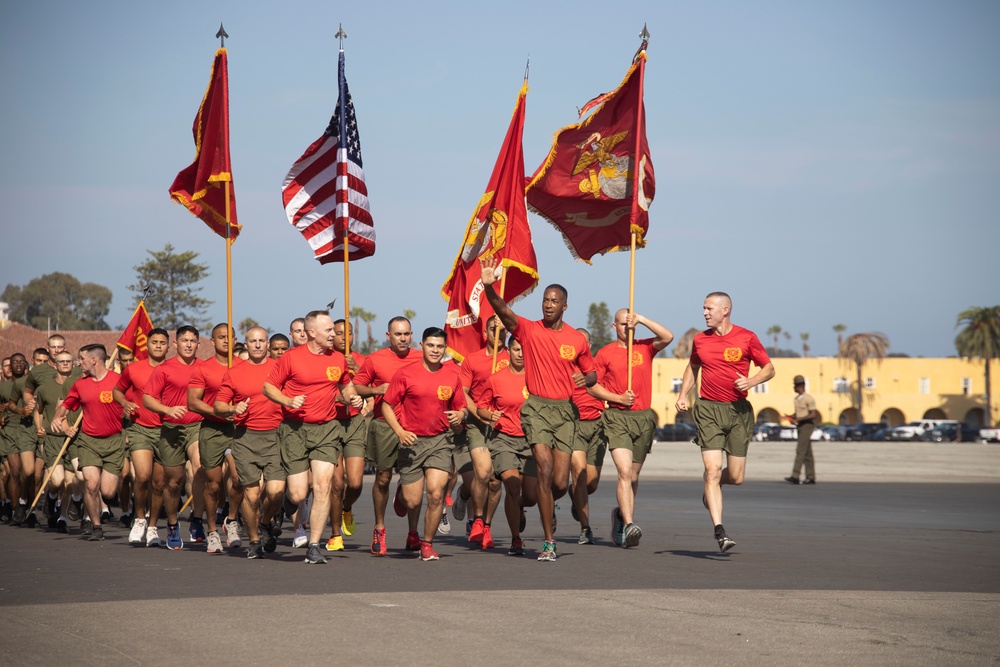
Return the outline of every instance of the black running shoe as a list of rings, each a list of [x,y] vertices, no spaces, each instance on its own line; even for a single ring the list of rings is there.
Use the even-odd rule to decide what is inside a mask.
[[[247,553],[247,559],[261,559],[265,558],[265,553],[262,547],[261,541],[252,541],[249,545]]]
[[[92,530],[88,538],[88,541],[104,541],[104,535],[103,528],[100,524],[96,526],[93,526]]]
[[[718,535],[716,537],[721,552],[726,552],[733,548],[737,544],[723,531]]]
[[[27,514],[22,525],[29,528],[34,528],[38,526],[38,521],[34,511]]]
[[[93,531],[93,523],[88,519],[84,519],[81,523],[81,536],[90,536]]]
[[[260,525],[258,528],[261,540],[260,541],[263,551],[269,553],[273,553],[276,549],[277,541],[271,526]]]

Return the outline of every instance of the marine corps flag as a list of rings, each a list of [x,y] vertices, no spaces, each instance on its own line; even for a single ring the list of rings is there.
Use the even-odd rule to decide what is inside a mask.
[[[563,128],[556,133],[550,153],[529,182],[526,192],[528,207],[559,228],[573,256],[587,262],[596,254],[629,249],[632,231],[636,231],[638,248],[645,245],[644,236],[648,228],[648,208],[654,197],[654,173],[645,133],[645,117],[642,91],[645,50],[640,50],[621,85],[615,90],[592,100],[583,110],[600,105],[591,115],[579,123]]]
[[[494,256],[499,258],[505,274],[501,282],[494,285],[498,292],[509,303],[531,292],[537,284],[539,279],[524,197],[524,166],[522,142],[527,86],[527,81],[521,88],[506,136],[485,192],[479,201],[469,222],[452,271],[442,288],[442,297],[449,302],[446,323],[450,353],[458,360],[482,348],[484,343],[483,333],[485,321],[494,313],[485,296],[479,259]]]
[[[133,353],[136,360],[148,359],[147,342],[148,336],[153,326],[143,301],[140,302],[128,325],[117,342],[117,346]]]
[[[235,239],[242,228],[237,223],[235,195],[232,185],[232,173],[230,160],[227,55],[225,47],[216,51],[209,86],[194,121],[193,132],[196,149],[194,162],[179,173],[170,189],[171,198],[187,207],[193,214],[202,220],[216,233],[225,238]],[[228,210],[226,204],[227,181],[229,197]],[[227,212],[230,230],[227,236]]]

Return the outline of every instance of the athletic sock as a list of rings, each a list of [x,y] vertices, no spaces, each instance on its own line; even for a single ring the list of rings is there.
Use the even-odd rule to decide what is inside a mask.
[[[72,494],[71,496],[71,500],[76,503],[82,501],[82,494]]]
[[[714,529],[715,535],[717,538],[724,534],[725,532],[722,524],[717,524]]]

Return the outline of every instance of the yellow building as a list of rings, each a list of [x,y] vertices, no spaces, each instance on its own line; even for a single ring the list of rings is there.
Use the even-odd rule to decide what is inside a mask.
[[[925,418],[952,419],[976,426],[984,426],[985,386],[983,361],[957,358],[888,358],[879,363],[873,360],[866,363],[862,370],[863,396],[862,417],[864,422],[882,422],[894,426]],[[773,358],[776,374],[770,382],[754,388],[749,396],[758,421],[779,422],[781,416],[792,412],[794,397],[792,379],[796,374],[805,376],[807,392],[814,397],[823,422],[846,425],[858,423],[857,392],[857,372],[854,364],[834,357]],[[675,406],[687,360],[671,358],[654,359],[653,376],[653,405],[661,424],[677,421]],[[1000,363],[994,361],[991,366],[993,410],[994,422],[1000,417]],[[690,414],[682,416],[681,421],[690,421]]]

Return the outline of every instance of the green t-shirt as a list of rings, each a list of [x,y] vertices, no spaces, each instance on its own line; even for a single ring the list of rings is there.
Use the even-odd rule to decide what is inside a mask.
[[[13,384],[13,380],[6,380],[1,382],[0,383],[0,415],[5,423],[10,416],[12,415],[6,411],[6,404],[9,399],[10,394]]]
[[[34,395],[39,409],[43,417],[43,426],[47,432],[59,405],[66,397],[75,380],[71,377],[59,385],[55,375],[44,380],[36,389]],[[67,416],[68,423],[73,424],[79,413],[78,409]]]
[[[14,401],[18,408],[23,408],[25,404],[23,397],[23,391],[27,378],[27,374],[19,378],[15,378],[13,381],[10,400]],[[33,428],[33,419],[30,414],[26,416],[12,415],[20,420],[21,426],[26,427]]]
[[[41,385],[44,380],[56,376],[56,369],[46,361],[45,363],[32,367],[27,374],[25,384],[25,388],[33,392]]]

